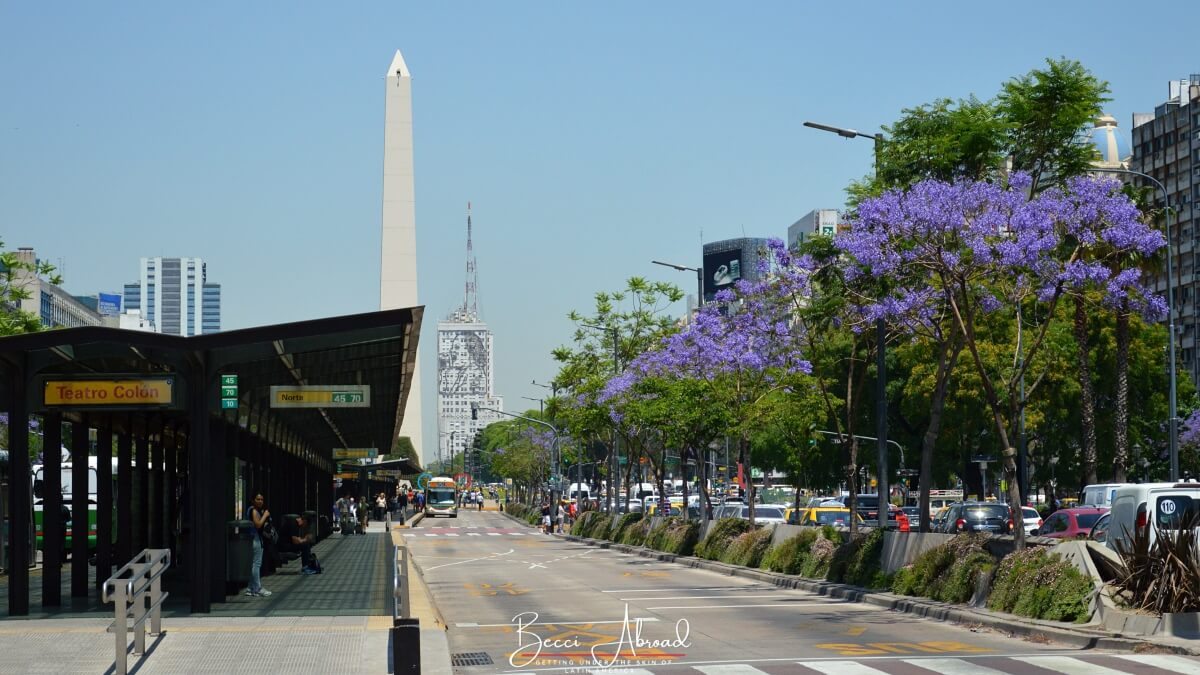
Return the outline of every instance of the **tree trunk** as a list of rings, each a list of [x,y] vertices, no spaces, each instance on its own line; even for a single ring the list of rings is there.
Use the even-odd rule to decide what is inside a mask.
[[[1113,481],[1117,483],[1126,482],[1129,459],[1128,425],[1129,413],[1128,407],[1129,331],[1129,301],[1125,299],[1116,315],[1116,411],[1114,423],[1115,442]]]
[[[683,449],[680,454],[680,458],[682,479],[682,503],[681,514],[685,520],[689,519],[688,506],[688,496],[689,498],[688,483],[687,466],[690,453],[690,449]]]
[[[952,339],[941,344],[939,349],[935,388],[930,403],[930,420],[922,440],[921,461],[919,481],[919,528],[921,532],[929,532],[931,523],[929,490],[932,486],[932,464],[934,451],[940,432],[940,428],[944,411],[946,396],[953,369],[962,346],[961,342]]]
[[[1097,482],[1097,447],[1095,423],[1095,394],[1090,372],[1090,364],[1088,344],[1088,325],[1084,297],[1076,295],[1074,299],[1075,304],[1074,321],[1074,335],[1077,343],[1079,376],[1081,389],[1082,459],[1082,471],[1085,484],[1093,484]]]
[[[755,525],[755,489],[752,477],[752,470],[750,460],[750,456],[749,439],[743,434],[739,439],[739,454],[744,476],[746,481],[746,499],[748,507],[748,519],[752,529]]]
[[[850,538],[853,540],[858,531],[857,505],[858,481],[857,450],[857,439],[850,434],[847,444],[848,448],[847,473],[847,488],[848,492],[847,503],[850,512],[849,519]]]

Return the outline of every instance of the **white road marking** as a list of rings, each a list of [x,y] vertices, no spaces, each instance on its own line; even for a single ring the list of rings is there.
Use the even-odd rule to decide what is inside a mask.
[[[618,599],[624,601],[649,601],[672,600],[716,599],[729,600],[772,598],[789,597],[797,597],[795,596],[782,596],[777,593],[772,594],[760,595],[746,595],[730,596],[726,595],[716,596],[674,596],[652,597],[633,597],[627,598],[623,597]],[[833,601],[841,602],[833,598]]]
[[[501,553],[493,553],[486,556],[459,561],[425,568],[426,571],[445,567],[483,560],[488,560],[513,553],[516,549],[509,549],[508,551]]]
[[[487,535],[490,536],[501,536],[501,534],[496,532],[488,532]]]
[[[784,602],[765,604],[742,604],[720,605],[690,606],[669,606],[647,607],[648,610],[697,609],[755,608],[770,608],[795,609],[799,607],[824,605],[829,603],[817,601],[806,602]],[[863,607],[856,604],[847,604],[842,607],[846,610],[871,611],[877,611],[876,607]]]
[[[698,591],[737,590],[763,590],[769,587],[753,585],[751,586],[731,586],[709,587],[687,588],[664,588],[642,589],[628,589],[606,590],[600,591],[603,593],[629,593],[652,592]]]
[[[1188,674],[1195,674],[1200,667],[1200,662],[1176,656],[1162,655],[1127,655],[1111,654],[1115,657],[1173,672]]]
[[[1007,673],[972,662],[961,659],[947,658],[930,658],[926,659],[909,659],[902,662],[935,671],[942,675],[1007,675]]]
[[[436,537],[439,535],[435,533],[427,533],[423,535],[427,537]]]
[[[583,621],[567,620],[562,621],[545,621],[529,623],[524,625],[543,625],[566,626],[588,626],[597,625],[620,624],[624,623],[624,620],[601,621],[587,620]],[[457,623],[455,627],[476,627],[480,628],[491,627],[511,627],[516,624],[510,623],[481,624],[475,623]],[[661,620],[656,617],[644,617],[639,620],[645,623],[658,622]],[[631,617],[628,624],[633,625],[639,618]]]
[[[693,668],[707,675],[766,675],[765,671],[763,671],[752,666],[744,664],[729,664],[730,665],[694,666]]]
[[[459,533],[445,533],[444,537],[445,536],[450,537],[460,537]]]
[[[471,533],[467,533],[467,536],[481,536],[480,533],[474,532],[469,532]]]
[[[1101,666],[1092,664],[1068,656],[1039,656],[1035,657],[1014,657],[1015,660],[1039,667],[1069,675],[1127,675],[1126,673]]]
[[[611,675],[615,673],[622,675],[655,675],[652,671],[641,668],[633,668],[617,667],[619,668],[610,669],[588,670],[589,675]]]
[[[886,675],[886,672],[852,661],[830,661],[814,662],[804,661],[799,664],[811,669],[830,675]]]

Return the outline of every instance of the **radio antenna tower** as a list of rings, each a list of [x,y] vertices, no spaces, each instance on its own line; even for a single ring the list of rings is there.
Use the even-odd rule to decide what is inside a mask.
[[[467,202],[467,209],[466,269],[465,294],[463,308],[463,312],[477,318],[478,313],[477,294],[477,276],[476,261],[473,253],[471,207],[471,203]]]

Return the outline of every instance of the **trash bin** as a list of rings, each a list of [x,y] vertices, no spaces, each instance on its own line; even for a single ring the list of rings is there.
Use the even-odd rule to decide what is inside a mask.
[[[248,520],[235,520],[227,522],[226,569],[226,581],[234,583],[249,583],[250,569],[253,558],[253,544],[248,529],[253,527],[253,523]]]

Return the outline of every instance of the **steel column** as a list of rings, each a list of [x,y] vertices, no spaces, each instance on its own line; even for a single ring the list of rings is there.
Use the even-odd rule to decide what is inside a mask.
[[[42,574],[42,607],[56,607],[61,605],[61,566],[63,557],[64,525],[62,514],[63,503],[61,490],[62,476],[61,470],[62,420],[60,411],[50,410],[43,417],[42,522],[43,569]]]
[[[89,459],[90,449],[89,429],[85,415],[80,413],[81,421],[72,424],[72,503],[71,516],[72,520],[71,575],[71,597],[87,597],[89,593],[89,537],[91,530],[89,519]]]

